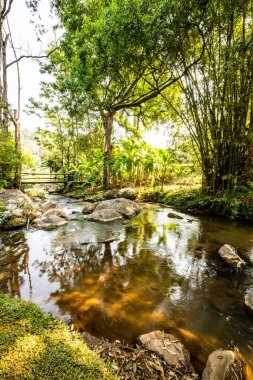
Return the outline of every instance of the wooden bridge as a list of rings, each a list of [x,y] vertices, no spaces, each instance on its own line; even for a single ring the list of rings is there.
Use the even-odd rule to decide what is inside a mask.
[[[74,181],[73,178],[73,173],[69,174],[61,173],[22,173],[21,176],[21,184],[67,184],[68,182],[83,183],[83,182]]]

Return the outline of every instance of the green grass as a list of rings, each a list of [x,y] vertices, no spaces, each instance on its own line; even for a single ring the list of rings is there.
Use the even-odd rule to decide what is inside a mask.
[[[79,334],[70,332],[67,326],[58,320],[54,320],[50,314],[45,314],[35,305],[29,302],[22,301],[17,298],[10,298],[0,293],[0,380],[66,380],[97,380],[101,379],[112,380],[118,379],[112,373],[110,369],[97,357],[95,353],[88,349]]]

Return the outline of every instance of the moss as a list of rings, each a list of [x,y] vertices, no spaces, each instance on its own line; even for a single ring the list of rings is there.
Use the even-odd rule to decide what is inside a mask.
[[[11,229],[20,228],[26,226],[27,222],[27,219],[22,217],[15,217],[5,222],[2,227],[4,229]]]
[[[95,353],[89,350],[79,334],[70,332],[68,328],[61,322],[52,318],[50,314],[45,314],[35,305],[29,302],[25,302],[15,298],[11,299],[0,293],[0,380],[38,380],[42,379],[53,380],[87,380],[97,380],[101,379],[112,380],[116,378],[104,363],[97,357]]]
[[[39,189],[35,187],[34,188],[30,188],[25,190],[25,192],[28,196],[32,197],[41,198],[39,199],[44,200],[46,197],[46,191],[42,189]]]

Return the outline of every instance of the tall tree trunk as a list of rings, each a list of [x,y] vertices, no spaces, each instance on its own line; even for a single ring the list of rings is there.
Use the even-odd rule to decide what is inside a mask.
[[[105,136],[104,160],[103,175],[103,185],[106,189],[110,188],[111,182],[111,168],[112,164],[113,163],[109,162],[112,157],[112,142],[111,144],[112,134],[114,113],[109,113],[109,112],[103,116],[103,124]]]
[[[9,120],[8,99],[7,70],[7,57],[6,52],[9,35],[7,34],[2,42],[3,43],[2,47],[3,61],[3,68],[2,66],[3,74],[3,89],[2,93],[3,109],[3,124],[4,130],[7,134],[9,130]]]
[[[1,128],[3,125],[3,103],[4,105],[3,96],[3,77],[2,79],[3,72],[2,67],[3,69],[3,20],[4,19],[0,18],[0,124]],[[0,16],[1,17],[2,11],[3,7],[2,0],[0,0]]]
[[[15,171],[14,186],[17,188],[21,188],[21,172],[22,168],[21,157],[21,147],[20,128],[20,124],[17,110],[14,111],[14,115],[15,135],[15,144],[17,152],[18,161],[16,165]]]

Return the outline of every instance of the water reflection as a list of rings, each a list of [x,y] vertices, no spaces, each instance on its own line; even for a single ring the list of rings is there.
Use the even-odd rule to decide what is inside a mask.
[[[139,334],[159,328],[174,333],[185,342],[199,362],[204,361],[211,350],[220,347],[237,347],[252,361],[253,341],[252,318],[244,311],[243,298],[246,290],[252,285],[253,275],[250,268],[242,275],[236,275],[228,270],[217,255],[217,250],[222,243],[229,243],[238,247],[248,261],[252,260],[252,227],[233,224],[207,218],[195,218],[179,213],[182,219],[168,217],[169,209],[155,206],[150,206],[126,224],[118,223],[108,225],[78,220],[74,220],[65,226],[53,231],[30,231],[0,234],[5,248],[0,254],[0,284],[1,290],[12,295],[18,295],[25,299],[32,299],[45,310],[57,315],[67,316],[78,329],[87,330],[98,336],[133,342]],[[81,206],[76,203],[71,207],[75,209]],[[114,239],[111,243],[105,242]]]
[[[26,242],[26,238],[24,232],[18,232],[16,233],[11,233],[7,235],[4,241],[4,245],[0,251],[0,290],[13,296],[20,296],[21,294],[20,289],[24,283],[24,279],[23,274],[28,275],[29,289],[30,296],[32,296],[32,287],[29,266],[29,248]]]

